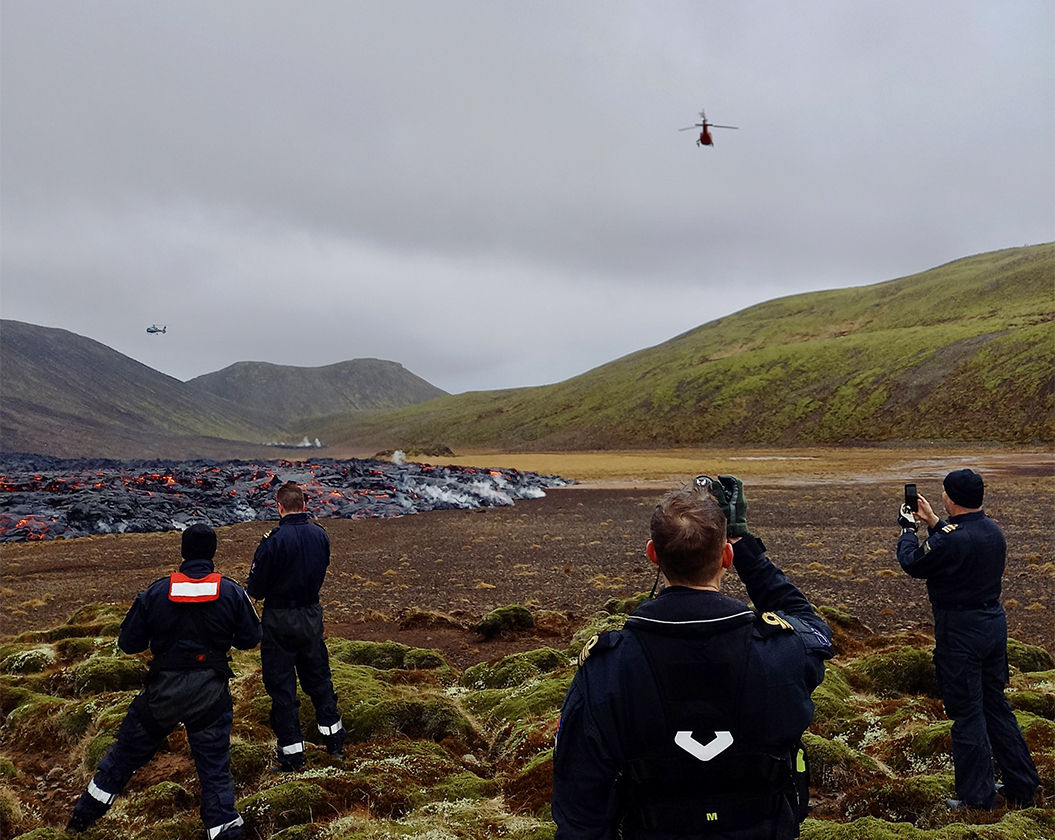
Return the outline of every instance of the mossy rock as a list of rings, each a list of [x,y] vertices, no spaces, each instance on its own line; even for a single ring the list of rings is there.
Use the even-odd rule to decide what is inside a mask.
[[[80,607],[67,619],[66,626],[107,624],[116,621],[120,623],[124,619],[129,607],[129,603],[112,602],[88,604]]]
[[[905,822],[892,823],[875,817],[866,817],[847,823],[840,823],[828,820],[808,819],[801,826],[800,840],[1039,840],[1055,836],[1055,809],[1032,809],[1025,811],[1008,812],[999,822],[981,825],[958,822],[934,829],[921,829]]]
[[[237,802],[236,806],[245,821],[245,833],[255,832],[265,837],[279,829],[311,822],[320,813],[324,811],[328,792],[320,785],[305,780],[295,779],[276,786],[259,791]]]
[[[26,824],[26,814],[21,802],[15,793],[4,786],[0,785],[0,837],[11,837]]]
[[[13,779],[18,776],[19,772],[17,767],[12,760],[4,756],[0,756],[0,780],[6,780]]]
[[[62,829],[53,827],[43,827],[33,829],[25,833],[16,836],[11,840],[69,840],[70,835]]]
[[[55,642],[54,647],[60,660],[64,663],[69,664],[86,658],[98,652],[100,644],[99,637],[92,637],[76,636]]]
[[[548,648],[541,648],[535,650],[507,656],[492,664],[484,662],[469,667],[462,675],[459,681],[461,685],[473,689],[514,687],[522,684],[531,679],[570,664],[568,653]]]
[[[864,753],[853,749],[841,741],[827,739],[808,732],[803,735],[803,743],[806,749],[813,786],[831,792],[837,792],[886,775],[876,760]]]
[[[73,666],[66,672],[74,694],[81,696],[106,692],[128,690],[142,685],[148,669],[143,661],[137,658],[96,655]]]
[[[85,734],[93,726],[98,709],[96,702],[92,700],[67,704],[56,717],[56,728],[69,739],[75,739]]]
[[[387,682],[384,672],[367,667],[340,664],[332,671],[342,719],[350,741],[362,741],[381,737],[406,736],[440,741],[447,736],[476,736],[473,726],[450,697],[441,690],[430,686],[403,686]],[[314,724],[305,722],[307,718],[313,719],[309,704],[301,703],[302,727],[306,734],[315,729]]]
[[[649,599],[649,594],[643,592],[626,598],[618,599],[611,599],[605,603],[603,608],[606,612],[625,616],[630,614],[642,604]]]
[[[66,705],[68,701],[49,695],[30,692],[22,696],[21,702],[8,714],[3,726],[5,744],[16,745],[21,748],[44,747],[53,747],[55,738],[54,718]]]
[[[519,605],[508,605],[491,611],[477,624],[472,629],[486,640],[533,628],[535,623],[533,615],[526,607]]]
[[[586,622],[574,635],[567,649],[571,658],[577,658],[582,649],[590,640],[593,636],[608,631],[621,630],[626,623],[626,615],[619,613],[598,612],[593,614]]]
[[[857,716],[853,703],[853,693],[845,669],[828,661],[825,668],[825,674],[822,683],[811,693],[814,706],[813,729],[823,734],[835,734],[845,727],[846,723]]]
[[[1007,690],[1006,695],[1013,710],[1024,711],[1051,720],[1055,720],[1055,695],[1047,694],[1038,691],[1018,690]]]
[[[180,784],[170,781],[162,781],[130,799],[124,808],[131,817],[146,818],[155,818],[159,814],[172,814],[189,810],[195,807],[198,799]]]
[[[40,673],[54,666],[58,660],[58,654],[52,646],[36,646],[24,649],[6,656],[0,663],[0,673],[11,674],[25,674]]]
[[[845,669],[850,683],[855,688],[869,690],[880,696],[895,696],[899,694],[921,694],[938,697],[937,677],[931,653],[914,647],[904,646],[894,650],[863,656],[849,663]]]
[[[230,769],[236,785],[246,785],[257,779],[270,768],[275,757],[275,747],[270,743],[249,742],[238,738],[232,738],[230,746]]]
[[[86,748],[83,760],[81,766],[86,772],[92,773],[102,759],[116,741],[115,735],[108,732],[103,732],[92,738]]]
[[[1049,753],[1055,750],[1055,722],[1027,712],[1016,711],[1015,716],[1019,726],[1031,751],[1035,753]]]
[[[8,678],[0,678],[0,715],[5,717],[13,710],[33,697],[36,693]]]
[[[921,757],[928,758],[938,755],[951,755],[952,743],[951,735],[952,721],[938,721],[923,728],[912,737],[911,748],[913,754]]]
[[[573,670],[569,668],[551,676],[537,678],[511,689],[483,689],[472,692],[465,699],[466,706],[475,714],[484,716],[491,725],[497,722],[518,723],[540,716],[552,716],[558,714],[574,674]]]
[[[449,668],[449,664],[438,651],[410,647],[393,641],[380,642],[358,641],[340,639],[329,641],[328,645],[331,658],[347,664],[368,666],[379,670],[398,669],[438,669]]]
[[[848,819],[852,820],[867,816],[878,817],[889,822],[910,822],[916,824],[930,822],[948,813],[944,801],[955,794],[952,773],[931,775],[893,778],[859,786],[847,794],[843,802],[843,812]]]
[[[1055,666],[1055,660],[1050,653],[1041,647],[1027,644],[1009,638],[1007,645],[1008,663],[1023,673],[1051,671]]]

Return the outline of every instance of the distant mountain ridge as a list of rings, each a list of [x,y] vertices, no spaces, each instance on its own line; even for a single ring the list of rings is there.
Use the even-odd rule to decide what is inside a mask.
[[[320,368],[292,368],[248,362],[184,383],[140,363],[96,341],[68,331],[4,319],[0,325],[0,451],[36,453],[61,457],[160,458],[229,458],[287,454],[269,447],[276,442],[295,444],[308,434],[294,403],[310,414],[347,410],[350,405],[364,411],[407,405],[443,392],[393,362],[363,359]]]
[[[298,367],[259,362],[238,362],[220,371],[193,378],[186,383],[192,388],[226,398],[286,425],[307,418],[330,414],[400,408],[417,404],[448,393],[408,371],[397,362],[367,358],[347,361],[320,367]]]

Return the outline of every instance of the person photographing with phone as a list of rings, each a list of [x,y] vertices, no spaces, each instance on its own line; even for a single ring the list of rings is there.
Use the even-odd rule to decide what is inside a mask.
[[[950,471],[943,481],[942,499],[949,520],[941,520],[926,497],[916,492],[915,485],[906,485],[906,499],[897,516],[901,532],[897,545],[897,561],[908,575],[925,580],[934,618],[935,646],[933,656],[941,697],[948,717],[953,721],[951,735],[956,797],[945,802],[950,810],[973,809],[992,810],[1000,793],[1010,806],[1030,807],[1040,782],[1037,770],[1004,692],[1009,680],[1006,615],[1000,602],[1002,578],[1006,560],[1006,542],[999,526],[983,512],[984,483],[980,475],[969,469]],[[919,521],[925,523],[929,534],[921,543],[916,534]],[[993,759],[1000,770],[1004,784],[996,786]],[[917,510],[912,508],[912,497],[918,498]]]
[[[666,840],[706,837],[710,840],[785,840],[796,837],[808,809],[808,772],[800,738],[814,716],[811,692],[824,678],[824,660],[832,656],[831,633],[804,596],[766,556],[763,542],[748,532],[743,484],[733,476],[697,477],[690,487],[669,494],[654,508],[645,552],[668,582],[656,598],[645,601],[628,618],[623,629],[594,636],[580,652],[579,667],[563,703],[555,750],[552,810],[558,840]],[[720,593],[722,579],[733,568],[744,583],[756,609]]]

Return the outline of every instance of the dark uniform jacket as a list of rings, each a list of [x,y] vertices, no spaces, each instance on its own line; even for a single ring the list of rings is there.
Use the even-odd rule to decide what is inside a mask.
[[[928,528],[928,537],[920,544],[912,531],[905,531],[898,540],[897,553],[899,564],[910,576],[926,579],[929,599],[935,609],[960,611],[995,606],[1000,597],[1002,580],[1006,559],[1006,542],[999,526],[981,510],[950,517],[948,522],[941,520],[932,528]]]
[[[245,589],[254,599],[265,599],[265,609],[284,609],[308,606],[319,602],[319,593],[324,581],[330,558],[330,544],[327,532],[304,512],[286,514],[280,521],[278,526],[263,539],[256,550]]]
[[[785,838],[797,836],[801,804],[793,787],[800,737],[813,718],[812,690],[823,680],[823,660],[831,656],[830,631],[798,589],[766,558],[762,541],[748,535],[734,545],[734,563],[759,613],[738,600],[716,593],[671,585],[636,610],[621,631],[607,632],[588,643],[564,703],[554,759],[553,815],[559,840],[588,840],[619,837],[670,840],[677,838]]]
[[[226,670],[226,656],[231,647],[247,650],[256,646],[261,638],[260,621],[243,588],[234,580],[215,574],[212,560],[196,559],[182,562],[176,575],[159,579],[137,596],[122,623],[118,644],[125,653],[134,654],[150,649],[154,657],[153,671],[218,667]],[[203,592],[211,592],[214,587],[217,595],[210,600],[200,600]],[[170,588],[174,593],[186,592],[182,600],[170,600]]]

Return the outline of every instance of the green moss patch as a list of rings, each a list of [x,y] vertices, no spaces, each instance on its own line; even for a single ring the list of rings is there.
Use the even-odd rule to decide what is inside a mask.
[[[472,629],[488,641],[499,636],[513,634],[517,632],[533,628],[535,623],[533,615],[526,607],[519,605],[508,605],[491,611],[477,624]]]
[[[1023,643],[1010,638],[1007,645],[1008,661],[1011,666],[1023,672],[1043,672],[1052,670],[1055,666],[1055,660],[1049,652],[1040,647]]]
[[[938,697],[937,679],[931,652],[917,648],[903,646],[893,650],[864,656],[848,664],[846,669],[851,685],[859,689],[869,690],[880,696],[889,696],[899,694],[920,694]]]
[[[462,686],[473,689],[493,689],[519,686],[532,679],[570,664],[570,660],[567,653],[549,648],[541,648],[535,650],[504,657],[496,663],[479,663],[466,669],[459,681]]]

